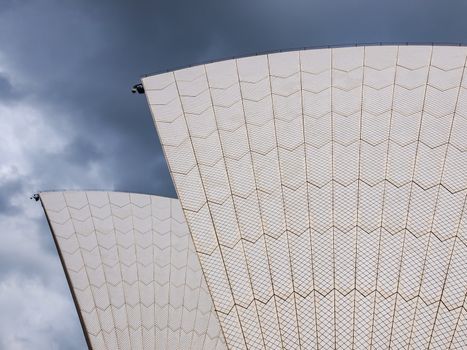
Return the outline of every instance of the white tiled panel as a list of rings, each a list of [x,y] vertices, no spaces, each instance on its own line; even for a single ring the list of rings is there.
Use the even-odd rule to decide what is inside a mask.
[[[84,321],[85,330],[94,350],[136,349],[225,349],[226,345],[200,265],[178,200],[141,194],[108,192],[41,192],[40,196],[72,287],[77,299],[77,308]]]
[[[465,72],[467,48],[442,46],[368,46],[295,51],[228,60],[142,78],[146,94],[174,181],[229,348],[346,349],[459,349],[466,346],[467,238],[467,217],[465,210],[467,187],[467,76]]]

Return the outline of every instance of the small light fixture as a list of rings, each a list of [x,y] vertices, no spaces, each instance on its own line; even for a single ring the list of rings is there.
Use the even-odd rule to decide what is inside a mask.
[[[136,93],[136,92],[140,94],[144,94],[145,92],[143,85],[140,83],[141,84],[137,84],[132,87],[132,90],[131,88],[132,93]]]

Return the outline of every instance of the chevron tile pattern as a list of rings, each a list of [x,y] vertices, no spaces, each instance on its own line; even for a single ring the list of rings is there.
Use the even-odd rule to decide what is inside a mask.
[[[143,83],[156,126],[228,347],[232,349],[467,349],[467,216],[465,208],[467,185],[467,99],[466,48],[441,46],[369,46],[296,51],[235,59],[198,66],[143,78]]]
[[[87,335],[93,350],[105,349],[227,349],[206,283],[178,200],[147,195],[111,192],[42,192],[40,196],[67,273]]]

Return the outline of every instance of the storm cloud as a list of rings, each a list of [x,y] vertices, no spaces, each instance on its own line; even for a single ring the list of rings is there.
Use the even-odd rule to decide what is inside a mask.
[[[176,197],[144,96],[131,94],[130,89],[142,75],[206,61],[267,51],[314,46],[376,42],[438,42],[467,43],[467,3],[463,0],[444,2],[434,0],[390,1],[359,0],[219,1],[139,1],[3,0],[0,9],[0,288],[0,349],[85,349],[85,343],[60,264],[40,205],[28,198],[36,191],[52,189],[104,189],[139,192]]]

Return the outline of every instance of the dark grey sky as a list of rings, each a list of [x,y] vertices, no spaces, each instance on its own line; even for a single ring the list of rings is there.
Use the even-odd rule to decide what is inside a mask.
[[[0,0],[0,316],[0,349],[85,349],[85,344],[52,240],[39,204],[27,198],[36,191],[50,189],[112,189],[175,196],[144,96],[131,95],[130,88],[143,74],[208,60],[278,49],[346,43],[381,42],[467,42],[467,2],[463,0],[321,0],[272,0],[148,1]]]

